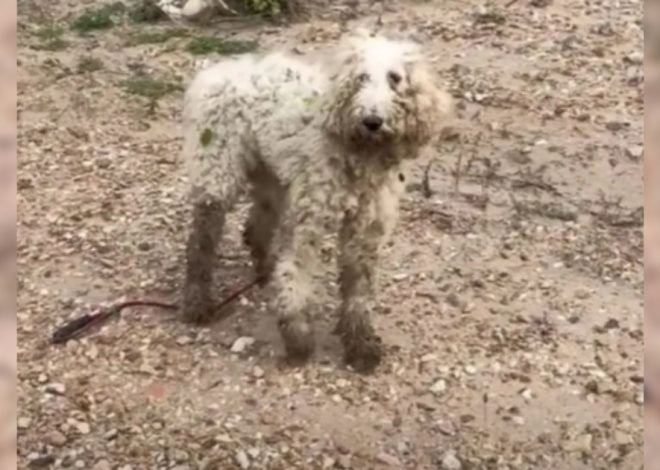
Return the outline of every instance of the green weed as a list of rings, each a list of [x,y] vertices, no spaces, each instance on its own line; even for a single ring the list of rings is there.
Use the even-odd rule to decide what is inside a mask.
[[[193,55],[205,55],[213,53],[224,55],[242,54],[254,51],[258,46],[257,42],[251,41],[225,40],[217,37],[205,36],[193,38],[187,45],[186,50]]]

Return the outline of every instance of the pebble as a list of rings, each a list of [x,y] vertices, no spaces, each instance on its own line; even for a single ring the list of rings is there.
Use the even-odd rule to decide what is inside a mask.
[[[328,456],[324,456],[323,458],[322,467],[324,469],[329,469],[335,466],[336,460]]]
[[[56,431],[53,431],[47,435],[47,441],[51,444],[55,446],[62,446],[67,443],[67,438],[64,434],[59,431],[55,430]]]
[[[240,337],[235,340],[230,349],[231,352],[238,354],[243,352],[252,345],[255,343],[255,339],[251,337]]]
[[[465,366],[465,372],[469,375],[475,375],[477,372],[477,368],[471,365],[467,365],[469,366]]]
[[[89,424],[85,422],[76,422],[74,425],[77,430],[82,434],[85,435],[89,434],[91,430]]]
[[[240,450],[236,453],[235,459],[238,464],[242,469],[246,469],[250,467],[250,463],[249,459],[247,455],[244,451]]]
[[[112,470],[112,467],[110,463],[106,460],[98,460],[100,461],[96,462],[92,468],[92,470]]]
[[[46,386],[46,392],[53,394],[62,395],[66,392],[66,387],[64,384],[58,383],[51,383]]]
[[[516,424],[521,426],[525,424],[525,420],[524,417],[517,415],[516,415],[512,417],[512,421]]]
[[[398,458],[389,454],[385,452],[381,452],[376,457],[379,462],[396,468],[401,468],[402,465]]]
[[[264,371],[261,367],[257,366],[255,366],[252,372],[252,375],[256,378],[260,378],[264,376]]]
[[[627,157],[633,160],[640,160],[643,156],[644,152],[644,148],[643,145],[634,145],[636,146],[631,146],[626,148],[625,152]]]
[[[462,465],[459,459],[458,459],[453,451],[447,451],[443,457],[442,462],[442,468],[445,470],[461,470]]]
[[[436,394],[441,394],[445,392],[447,387],[446,384],[445,380],[441,379],[440,379],[433,383],[429,389],[431,393]]]
[[[420,358],[420,362],[424,363],[433,361],[437,360],[438,357],[437,354],[431,353],[429,353],[424,355]]]
[[[639,65],[643,64],[644,59],[644,55],[643,51],[635,51],[625,56],[625,61],[631,64]]]
[[[31,423],[31,419],[27,417],[22,417],[18,419],[17,425],[19,429],[27,429],[29,428]]]

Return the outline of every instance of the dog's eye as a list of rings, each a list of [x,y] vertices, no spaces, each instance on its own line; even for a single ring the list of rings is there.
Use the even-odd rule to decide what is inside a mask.
[[[392,84],[396,85],[400,83],[402,79],[401,75],[397,72],[389,71],[387,77],[388,75],[388,79]]]

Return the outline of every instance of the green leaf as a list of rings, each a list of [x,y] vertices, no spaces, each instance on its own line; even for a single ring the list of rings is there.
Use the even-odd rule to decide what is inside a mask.
[[[204,147],[208,146],[211,142],[214,136],[213,131],[210,129],[206,128],[201,134],[200,138],[200,142]]]

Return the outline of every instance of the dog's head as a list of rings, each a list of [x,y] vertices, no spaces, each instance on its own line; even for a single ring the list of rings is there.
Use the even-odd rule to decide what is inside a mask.
[[[396,41],[380,36],[372,37],[364,32],[347,40],[338,55],[335,69],[337,73],[331,77],[331,92],[326,123],[327,130],[352,145],[370,148],[400,143],[415,146],[424,146],[442,126],[444,116],[449,113],[451,106],[449,97],[438,85],[438,79],[433,76],[418,44],[407,41]]]

